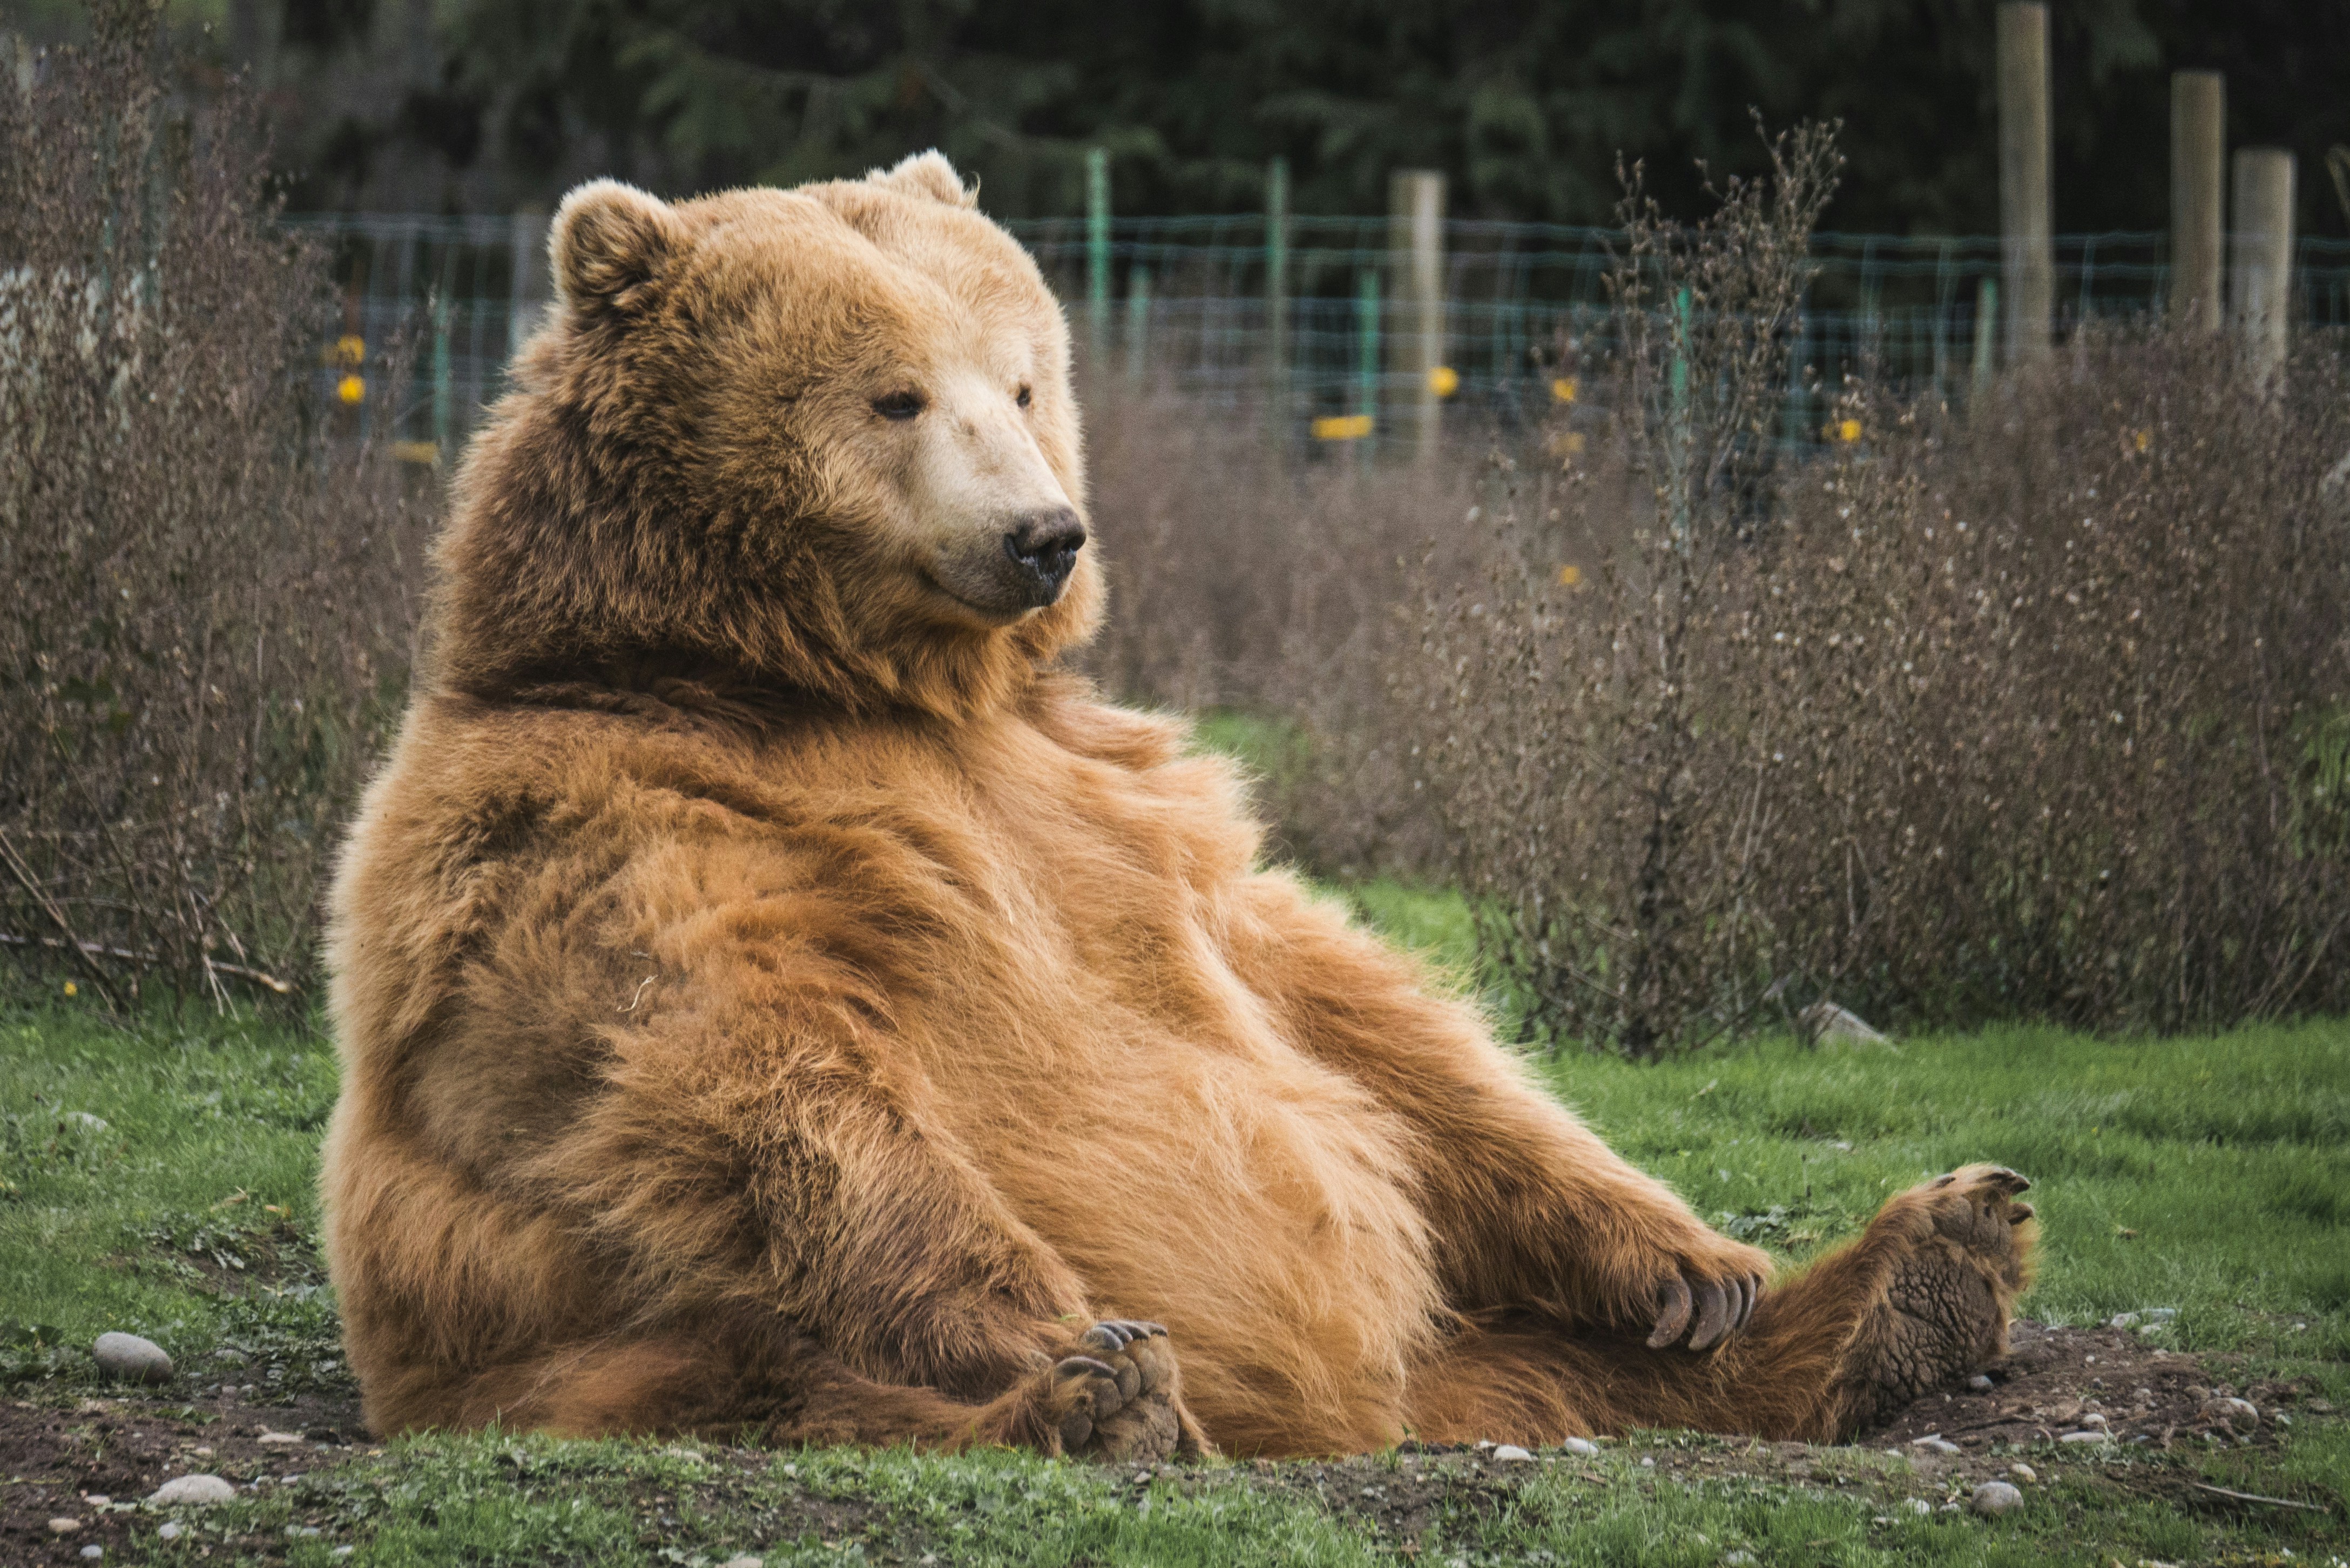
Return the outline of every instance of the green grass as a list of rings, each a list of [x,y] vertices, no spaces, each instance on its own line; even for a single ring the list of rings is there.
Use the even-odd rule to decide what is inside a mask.
[[[1799,1484],[1783,1476],[1669,1477],[1638,1461],[1712,1440],[1663,1436],[1611,1449],[1582,1469],[1451,1487],[1418,1558],[1347,1511],[1365,1470],[1223,1466],[1153,1482],[1005,1454],[949,1459],[842,1451],[754,1457],[661,1444],[566,1444],[494,1435],[417,1441],[203,1517],[199,1539],[269,1559],[324,1564],[338,1542],[361,1564],[718,1563],[746,1549],[774,1563],[870,1559],[956,1563],[1523,1562],[1711,1565],[1741,1550],[1761,1561],[1854,1563],[2160,1561],[2326,1561],[2350,1503],[2350,1426],[2303,1421],[2280,1449],[2074,1462],[2019,1515],[1994,1522],[1887,1510],[1908,1481],[1902,1463],[1854,1450],[1851,1485]],[[2019,1027],[1863,1050],[1810,1050],[1773,1038],[1658,1066],[1594,1057],[1535,1058],[1534,1069],[1632,1158],[1677,1185],[1708,1217],[1799,1259],[1851,1232],[1890,1191],[1969,1158],[1999,1159],[2033,1177],[2046,1232],[2034,1316],[2077,1323],[2149,1305],[2181,1310],[2168,1344],[2246,1355],[2248,1369],[2306,1377],[2339,1407],[2350,1400],[2350,1025],[2317,1023],[2179,1041],[2105,1040]],[[276,1388],[338,1386],[333,1306],[314,1271],[316,1147],[335,1088],[332,1052],[308,1033],[240,1018],[116,1028],[64,1001],[0,1016],[0,1377],[14,1397],[71,1401],[90,1390],[86,1345],[109,1327],[148,1334],[185,1362],[232,1340]],[[1466,923],[1457,900],[1377,884],[1345,895],[1394,935],[1464,975]],[[2332,1515],[2182,1513],[2163,1487],[2183,1474],[2262,1493],[2330,1501]]]

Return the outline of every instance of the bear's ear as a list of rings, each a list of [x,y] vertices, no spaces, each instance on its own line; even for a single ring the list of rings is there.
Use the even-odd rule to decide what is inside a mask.
[[[953,206],[972,207],[977,202],[977,186],[966,188],[946,157],[935,149],[908,156],[888,171],[874,170],[866,176],[867,182],[906,195],[931,199]]]
[[[578,186],[564,199],[552,223],[549,243],[552,276],[562,299],[580,313],[627,312],[641,306],[672,260],[685,248],[685,229],[670,205],[640,190],[612,180],[599,179]]]

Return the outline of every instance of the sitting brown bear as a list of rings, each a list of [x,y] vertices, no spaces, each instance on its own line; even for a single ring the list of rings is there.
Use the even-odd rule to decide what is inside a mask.
[[[1229,766],[1190,751],[1181,724],[1107,706],[1049,664],[1098,613],[1064,318],[1032,263],[933,153],[865,180],[666,203],[608,182],[572,193],[551,236],[560,301],[465,460],[417,691],[396,751],[360,810],[335,893],[331,960],[345,1080],[325,1158],[329,1255],[370,1420],[381,1430],[502,1423],[571,1433],[678,1432],[1130,1456],[1367,1450],[1402,1438],[1548,1440],[1645,1424],[1826,1439],[1998,1354],[2030,1242],[2015,1175],[1976,1166],[1895,1199],[1856,1243],[1767,1294],[1768,1256],[1714,1232],[1533,1085],[1473,1012],[1288,875],[1255,864],[1260,837]]]

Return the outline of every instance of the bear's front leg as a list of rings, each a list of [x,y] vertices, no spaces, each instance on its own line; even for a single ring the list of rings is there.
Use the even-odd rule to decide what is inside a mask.
[[[1266,1002],[1286,1038],[1318,1060],[1355,1078],[1410,1130],[1417,1145],[1421,1206],[1430,1223],[1451,1304],[1465,1311],[1533,1306],[1565,1325],[1702,1352],[1719,1344],[1747,1323],[1773,1267],[1766,1252],[1713,1232],[1669,1188],[1636,1169],[1527,1077],[1523,1065],[1496,1045],[1472,1008],[1436,992],[1427,973],[1279,874],[1262,874],[1240,889],[1222,924],[1225,950],[1235,971]]]

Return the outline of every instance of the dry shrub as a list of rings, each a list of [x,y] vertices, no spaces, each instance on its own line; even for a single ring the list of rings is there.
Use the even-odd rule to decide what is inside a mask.
[[[1302,454],[1277,451],[1250,417],[1210,418],[1169,394],[1138,392],[1110,382],[1087,396],[1094,525],[1100,535],[1111,588],[1108,621],[1087,661],[1103,685],[1126,701],[1194,710],[1222,710],[1256,770],[1261,805],[1274,826],[1274,852],[1336,877],[1438,870],[1443,862],[1437,822],[1414,796],[1410,736],[1390,715],[1388,663],[1413,629],[1402,608],[1430,548],[1430,517],[1461,515],[1480,482],[1476,458],[1457,452],[1428,466],[1366,465],[1342,442]]]
[[[2310,348],[2277,385],[2261,386],[2214,339],[2085,333],[2046,366],[2013,375],[1960,412],[1847,387],[1832,437],[1806,461],[1767,462],[1789,318],[1781,313],[1831,154],[1803,132],[1784,145],[1773,188],[1732,188],[1709,224],[1679,233],[1636,208],[1625,306],[1614,451],[1620,466],[1494,462],[1486,568],[1470,588],[1423,595],[1421,660],[1401,671],[1489,953],[1537,1036],[1658,1054],[1822,995],[1905,1023],[2036,1016],[2075,1025],[2183,1030],[2350,1004],[2350,819],[2343,794],[2350,733],[2350,389],[2333,346]],[[1643,532],[1579,589],[1557,581],[1561,530],[1620,509],[1627,493],[1649,510]],[[1706,296],[1745,302],[1708,336]],[[1678,333],[1671,300],[1686,286],[1698,325]]]
[[[1714,214],[1690,228],[1667,221],[1641,194],[1635,169],[1623,208],[1628,243],[1611,280],[1616,322],[1608,427],[1596,460],[1528,463],[1497,453],[1488,491],[1494,523],[1484,580],[1424,595],[1420,662],[1399,670],[1399,686],[1423,718],[1429,781],[1445,813],[1483,944],[1539,1036],[1613,1042],[1634,1054],[1652,1054],[1720,1025],[1708,1014],[1744,1010],[1759,913],[1754,902],[1771,829],[1766,803],[1736,778],[1746,741],[1717,671],[1736,662],[1744,576],[1772,470],[1789,352],[1808,279],[1807,235],[1833,189],[1838,162],[1829,130],[1813,127],[1772,142],[1773,179],[1730,182]],[[1604,540],[1627,511],[1639,521],[1589,581],[1563,582],[1559,566],[1588,553],[1569,539]]]
[[[311,976],[317,897],[336,827],[396,711],[410,646],[423,508],[403,497],[400,476],[355,437],[357,416],[320,386],[319,352],[335,336],[323,256],[276,227],[253,103],[235,90],[198,104],[171,92],[159,67],[151,6],[101,7],[94,46],[42,58],[29,89],[0,80],[0,575],[11,587],[0,645],[0,928],[23,979],[66,977],[126,1001],[143,980],[224,1000],[233,987],[296,995]]]

